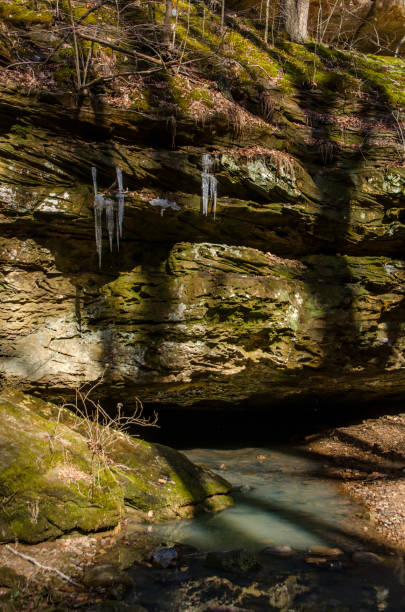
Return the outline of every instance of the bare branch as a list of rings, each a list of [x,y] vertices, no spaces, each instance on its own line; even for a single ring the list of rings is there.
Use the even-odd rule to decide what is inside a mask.
[[[97,37],[91,36],[87,34],[78,33],[78,36],[84,40],[91,41],[110,48],[116,51],[135,58],[138,59],[142,59],[156,64],[165,66],[165,63],[161,60],[148,56],[137,51],[132,50],[128,50],[115,44]]]
[[[33,564],[41,569],[49,572],[53,572],[60,576],[64,580],[75,586],[81,586],[73,580],[68,576],[56,568],[49,566],[45,566],[40,563],[35,559],[16,550],[10,546],[6,544],[5,548],[12,553],[17,556]]]
[[[112,75],[106,76],[101,76],[96,78],[82,86],[82,89],[93,86],[98,83],[117,79],[122,77],[134,75],[145,74],[150,74],[156,72],[158,72],[163,69],[163,65],[162,67],[154,68],[149,70],[139,71],[129,71],[118,73]]]

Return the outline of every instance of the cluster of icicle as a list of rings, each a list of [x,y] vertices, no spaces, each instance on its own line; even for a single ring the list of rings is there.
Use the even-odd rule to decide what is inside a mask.
[[[215,221],[217,200],[217,179],[211,172],[215,163],[210,154],[202,154],[202,172],[201,176],[202,180],[202,211],[203,215],[208,216],[209,202],[211,198],[214,219]]]
[[[116,201],[110,197],[98,192],[97,183],[97,169],[92,166],[92,174],[94,190],[95,231],[97,253],[99,258],[99,265],[101,269],[102,245],[102,213],[105,208],[106,216],[107,230],[109,239],[110,249],[112,251],[114,231],[114,226],[116,230],[116,236],[117,246],[119,250],[119,240],[122,236],[122,232],[124,213],[124,200],[125,196],[123,192],[123,180],[121,167],[117,166],[116,171],[118,187],[118,192],[115,197]]]

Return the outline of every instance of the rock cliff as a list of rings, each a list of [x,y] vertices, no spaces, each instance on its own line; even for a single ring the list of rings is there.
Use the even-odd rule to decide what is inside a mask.
[[[401,59],[351,55],[326,48],[283,43],[280,48],[264,50],[255,38],[235,34],[228,56],[237,51],[243,69],[253,71],[249,78],[229,60],[221,74],[207,67],[210,81],[196,83],[182,74],[151,83],[128,104],[117,104],[110,95],[91,95],[80,99],[66,92],[46,89],[22,90],[21,85],[8,83],[0,89],[0,274],[0,370],[3,383],[56,396],[105,373],[105,393],[130,405],[136,394],[144,401],[180,406],[248,400],[267,404],[308,393],[322,394],[350,392],[356,399],[395,393],[405,388],[403,331],[405,322],[403,241],[405,236],[405,188],[403,108],[404,63]],[[125,195],[124,235],[118,251],[110,252],[105,235],[100,269],[94,237],[92,166],[98,169],[99,190],[114,194],[115,166],[123,168]],[[213,156],[219,195],[216,218],[201,216],[201,157],[206,152]],[[167,199],[177,205],[167,209],[149,204],[154,199]]]

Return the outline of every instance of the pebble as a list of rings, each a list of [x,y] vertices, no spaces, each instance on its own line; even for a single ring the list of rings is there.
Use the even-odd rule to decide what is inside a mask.
[[[243,493],[248,492],[252,490],[254,490],[255,487],[251,485],[245,484],[244,485],[236,486],[231,490],[234,492],[241,492]]]
[[[343,565],[340,561],[325,557],[307,557],[305,560],[306,563],[331,570],[340,570],[345,569]]]
[[[378,555],[372,552],[366,551],[358,551],[352,554],[352,558],[354,562],[361,564],[380,564],[384,562],[384,559]]]
[[[319,565],[323,565],[327,563],[328,559],[324,557],[309,557],[305,558],[305,560],[306,563],[318,566]]]
[[[177,550],[173,547],[166,548],[160,549],[154,552],[151,557],[151,561],[154,566],[160,568],[167,568],[171,566],[175,565],[178,559],[178,554]]]
[[[337,548],[331,548],[324,546],[313,546],[308,550],[309,554],[314,555],[319,555],[325,557],[332,557],[334,558],[342,556],[344,553],[341,549]]]
[[[286,545],[279,545],[277,546],[270,546],[265,548],[263,552],[263,553],[271,555],[280,556],[291,556],[295,554],[295,553],[294,549],[290,546]]]

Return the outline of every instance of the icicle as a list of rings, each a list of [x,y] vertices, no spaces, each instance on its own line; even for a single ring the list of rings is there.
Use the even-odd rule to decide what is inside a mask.
[[[95,222],[95,229],[96,249],[98,254],[99,260],[99,266],[101,269],[102,242],[102,213],[104,206],[104,198],[102,194],[98,194],[97,187],[97,169],[94,167],[92,167],[92,175],[94,191],[94,200]]]
[[[201,175],[202,183],[202,211],[203,215],[208,216],[209,202],[210,198],[212,201],[214,221],[216,216],[217,196],[217,180],[214,175],[210,173],[214,165],[214,161],[209,154],[202,154],[202,171]]]
[[[123,184],[122,169],[118,166],[116,166],[116,170],[118,187],[118,191],[117,198],[118,202],[117,221],[117,245],[119,250],[119,240],[122,236],[123,221],[124,215],[124,201],[125,197],[123,191]]]
[[[92,167],[92,176],[93,180],[94,192],[95,196],[97,196],[97,169],[94,167]]]
[[[208,205],[210,186],[210,176],[208,173],[204,172],[202,174],[202,209],[203,215],[207,216],[208,214]]]
[[[217,196],[217,185],[218,183],[216,177],[212,175],[210,175],[210,181],[209,185],[210,189],[210,197],[212,198],[213,206],[213,212],[214,222],[216,217]]]
[[[110,251],[112,252],[113,241],[114,229],[114,201],[110,198],[105,198],[104,202],[105,202],[107,229],[109,239],[110,247]]]
[[[118,189],[119,193],[122,193],[123,191],[123,184],[122,169],[119,167],[121,166],[116,166],[117,181],[118,185]]]
[[[203,172],[205,173],[209,173],[214,163],[214,162],[211,157],[210,154],[203,154],[202,157],[202,164]]]
[[[177,211],[181,210],[181,208],[177,203],[173,201],[169,201],[168,199],[156,198],[155,198],[148,203],[152,206],[160,207],[161,209],[161,216],[165,215],[164,214],[164,211],[169,208],[175,211]]]
[[[99,266],[101,269],[102,244],[102,214],[104,207],[104,196],[101,194],[96,194],[94,199],[95,221],[95,227],[96,247],[99,259]]]
[[[112,251],[113,246],[114,228],[116,231],[116,237],[118,249],[119,249],[119,240],[122,236],[122,232],[124,213],[124,206],[125,196],[123,190],[123,180],[121,167],[117,166],[116,169],[118,188],[118,192],[116,195],[117,203],[114,199],[109,198],[98,192],[97,179],[97,169],[92,166],[92,175],[94,191],[95,226],[96,246],[99,259],[99,265],[101,269],[102,243],[102,213],[105,208],[107,229],[109,240],[110,250]]]

